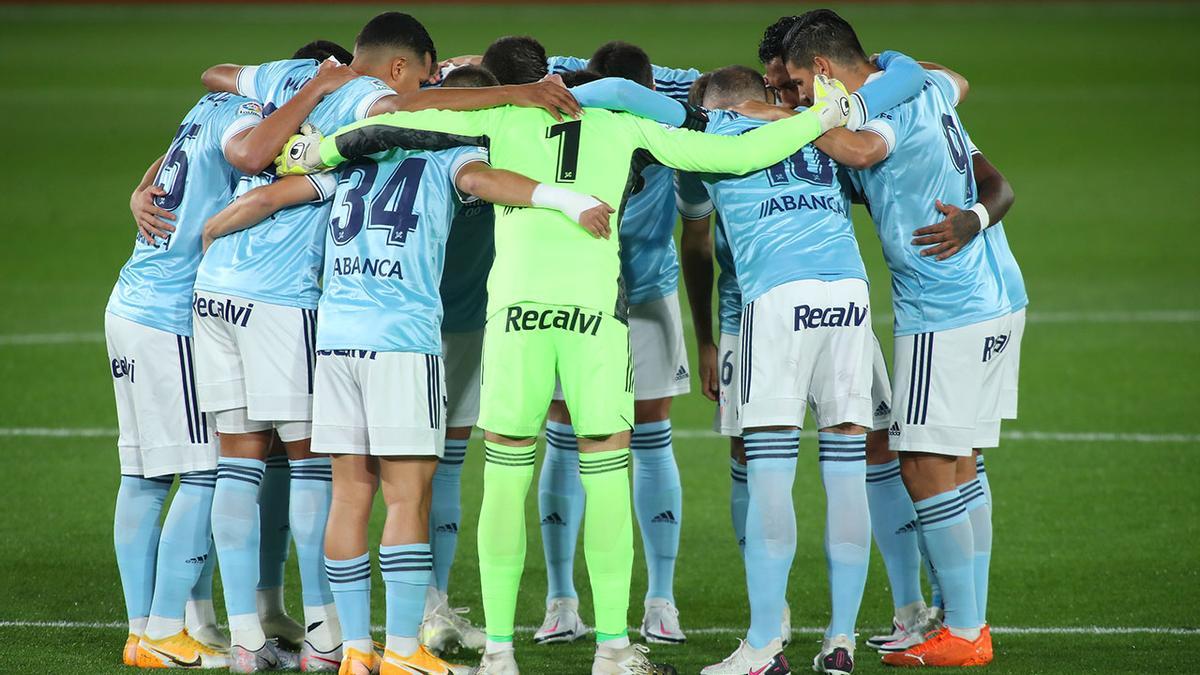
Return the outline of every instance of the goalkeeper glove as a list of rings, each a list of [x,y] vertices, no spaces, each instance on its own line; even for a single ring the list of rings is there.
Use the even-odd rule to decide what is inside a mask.
[[[816,75],[813,84],[813,104],[810,108],[816,111],[821,125],[822,133],[837,127],[845,126],[850,110],[849,94],[840,81],[821,75]]]
[[[316,128],[306,124],[300,128],[301,133],[291,136],[285,144],[281,153],[275,160],[276,172],[278,176],[311,174],[326,171],[332,168],[323,164],[320,153],[320,143],[324,139]]]

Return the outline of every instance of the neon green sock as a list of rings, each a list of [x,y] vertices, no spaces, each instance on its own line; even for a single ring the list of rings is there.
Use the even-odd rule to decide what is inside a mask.
[[[478,530],[478,552],[487,637],[494,641],[511,641],[514,629],[515,614],[520,581],[524,566],[526,546],[525,503],[534,472],[535,445],[517,449],[485,441],[484,488]]]
[[[598,642],[626,636],[632,565],[634,557],[629,473],[629,449],[580,454],[580,475],[586,497],[584,524],[584,549],[592,592]]]

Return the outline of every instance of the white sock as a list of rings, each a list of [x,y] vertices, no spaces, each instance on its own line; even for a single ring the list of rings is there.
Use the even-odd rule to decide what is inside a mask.
[[[340,625],[335,606],[332,604],[323,606],[304,606],[304,618],[306,627],[316,626],[307,632],[306,639],[317,649],[323,652],[333,651],[342,641]]]
[[[499,642],[488,639],[485,645],[485,653],[488,654],[514,650],[514,643],[511,641]]]
[[[981,633],[981,628],[961,628],[949,627],[950,632],[954,635],[972,642],[978,639]]]
[[[282,587],[276,587],[274,588],[258,589],[256,592],[256,604],[258,616],[262,619],[270,617],[280,616],[286,614],[286,610],[284,604],[284,591]]]
[[[405,657],[410,656],[418,650],[420,643],[416,637],[405,637],[389,635],[386,638],[385,649]]]
[[[129,633],[139,636],[144,635],[148,621],[148,617],[140,617],[129,620]]]
[[[620,637],[598,642],[597,647],[604,647],[617,650],[626,648],[630,646],[630,641],[627,635]]]
[[[189,599],[185,607],[185,625],[190,628],[198,628],[204,626],[216,626],[216,615],[212,600],[201,600]]]
[[[369,639],[364,639],[348,640],[343,643],[343,648],[347,650],[352,649],[365,654],[371,652],[374,648],[372,640],[368,638]]]
[[[258,614],[229,615],[229,620],[231,644],[240,646],[251,651],[255,651],[261,648],[266,643],[266,638],[262,628]]]
[[[144,636],[152,640],[161,640],[174,635],[184,630],[185,624],[184,620],[151,615],[148,619],[145,629]]]

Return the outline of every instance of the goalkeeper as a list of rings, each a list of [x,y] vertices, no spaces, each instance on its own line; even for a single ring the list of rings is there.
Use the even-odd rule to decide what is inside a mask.
[[[584,550],[592,590],[598,644],[592,675],[675,672],[669,667],[656,667],[628,642],[627,621],[633,551],[629,477],[629,441],[633,418],[633,379],[620,268],[619,237],[595,238],[581,228],[569,226],[561,212],[579,207],[555,202],[538,190],[533,193],[532,208],[497,207],[495,233],[496,256],[488,282],[488,304],[483,353],[480,425],[485,431],[484,490],[478,532],[481,583],[488,640],[480,675],[516,675],[512,641],[516,605],[526,550],[525,501],[534,471],[535,442],[559,378],[579,440],[580,472],[586,498]],[[828,130],[844,124],[849,102],[840,82],[818,78],[813,104],[807,111],[731,138],[672,128],[626,113],[587,107],[579,119],[558,121],[542,110],[509,106],[470,112],[426,111],[383,114],[343,128],[330,138],[295,137],[278,160],[281,174],[318,171],[390,148],[437,149],[460,145],[486,145],[493,166],[521,173],[538,182],[571,186],[572,190],[623,207],[643,167],[652,162],[691,172],[745,174],[781,161]],[[621,209],[609,221],[618,229]]]

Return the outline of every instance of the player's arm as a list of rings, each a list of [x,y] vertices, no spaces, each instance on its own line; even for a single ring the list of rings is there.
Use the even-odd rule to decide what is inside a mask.
[[[885,51],[877,57],[876,62],[883,72],[881,76],[863,85],[850,98],[851,108],[846,128],[853,132],[880,113],[890,109],[919,94],[925,82],[925,70],[913,59],[897,51]]]
[[[174,214],[157,206],[154,202],[155,198],[166,194],[165,190],[152,184],[165,158],[164,154],[152,163],[131,195],[130,208],[140,235],[147,243],[157,247],[157,239],[165,239],[175,230],[175,226],[167,221],[175,220]]]
[[[388,96],[373,105],[369,114],[374,115],[403,111],[410,112],[428,110],[459,111],[472,111],[508,105],[541,108],[560,122],[565,114],[576,119],[581,111],[580,105],[570,91],[563,86],[560,79],[556,77],[529,84],[474,88],[453,88],[441,87],[427,88],[402,96]]]
[[[559,211],[596,237],[608,239],[611,235],[610,218],[615,211],[610,206],[596,198],[552,185],[538,183],[523,175],[502,169],[496,169],[481,161],[474,161],[463,166],[456,175],[455,184],[460,191],[491,203],[523,207],[550,208]]]
[[[206,222],[202,234],[203,250],[207,250],[215,239],[257,225],[275,213],[290,206],[329,199],[336,185],[335,181],[323,179],[319,180],[306,176],[291,176],[253,189],[238,197]]]
[[[334,60],[322,63],[316,76],[308,82],[284,105],[269,115],[247,135],[236,143],[227,144],[225,154],[231,165],[247,175],[257,174],[270,166],[284,144],[296,131],[320,101],[327,95],[358,75],[347,66],[338,65]]]
[[[877,132],[869,130],[870,124],[867,129],[852,132],[846,129],[834,129],[824,135],[815,142],[815,146],[838,163],[849,168],[860,169],[868,168],[884,160],[890,154],[891,148],[887,140]]]
[[[705,173],[724,173],[741,175],[769,166],[786,158],[827,131],[845,123],[848,96],[839,84],[819,84],[815,103],[812,107],[790,118],[770,123],[737,136],[714,135],[686,130],[669,130],[651,121],[632,118],[641,136],[639,146],[647,150],[663,165],[682,170]]]
[[[942,73],[952,80],[958,93],[957,98],[954,102],[956,106],[966,99],[970,89],[969,82],[963,75],[943,65],[934,62],[926,61],[918,61],[918,63],[923,69]]]
[[[602,108],[615,111],[627,112],[673,126],[702,131],[707,124],[707,116],[703,110],[649,89],[629,80],[609,77],[569,89],[582,106]]]
[[[238,87],[238,78],[243,66],[234,64],[219,64],[208,68],[202,75],[202,84],[209,92],[217,92],[240,93]]]
[[[1010,183],[977,149],[973,148],[973,167],[978,195],[977,203],[965,210],[951,204],[946,204],[939,200],[935,201],[935,208],[946,217],[941,221],[914,231],[912,245],[925,246],[920,252],[922,256],[936,256],[937,260],[944,260],[956,254],[981,232],[1005,216],[1015,201],[1015,194]]]
[[[714,278],[713,269],[713,238],[710,224],[712,205],[698,180],[690,174],[680,174],[677,201],[683,225],[680,243],[680,264],[698,348],[698,365],[703,395],[711,400],[717,400],[719,380],[717,345],[714,340],[712,306]]]

